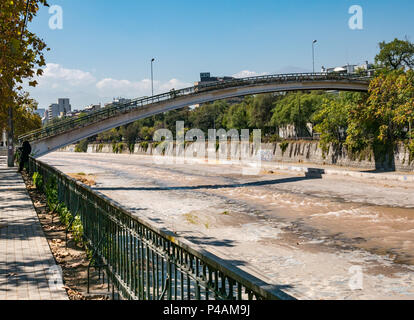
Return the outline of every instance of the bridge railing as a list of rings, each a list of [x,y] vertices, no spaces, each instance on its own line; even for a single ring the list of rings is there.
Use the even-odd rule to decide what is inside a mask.
[[[84,116],[74,119],[67,119],[60,122],[29,133],[18,138],[19,142],[28,141],[35,141],[61,134],[65,132],[113,117],[123,113],[130,112],[134,109],[185,96],[193,95],[210,91],[246,85],[254,85],[266,83],[285,82],[295,81],[340,80],[365,81],[369,78],[367,74],[314,73],[293,73],[289,74],[268,75],[253,77],[241,78],[204,84],[200,84],[197,86],[176,90],[149,97],[146,97],[132,100],[126,103],[108,106],[102,109]]]
[[[131,213],[107,197],[96,192],[52,167],[30,157],[29,164],[30,173],[38,172],[43,177],[43,185],[56,185],[59,203],[64,204],[74,216],[79,217],[83,228],[83,237],[91,251],[93,266],[105,270],[108,280],[124,299],[145,300],[258,300],[294,299],[282,291],[279,287],[267,284],[260,280],[205,251],[196,250],[167,231],[156,228]]]

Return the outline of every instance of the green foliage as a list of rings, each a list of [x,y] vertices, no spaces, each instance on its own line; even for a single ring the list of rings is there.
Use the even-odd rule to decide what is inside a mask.
[[[224,101],[216,101],[211,104],[206,104],[198,107],[193,110],[189,113],[189,117],[188,121],[191,123],[193,128],[197,128],[201,130],[207,134],[208,130],[216,128],[217,129],[223,128],[223,122],[225,114],[228,108],[228,103]]]
[[[412,140],[408,142],[406,146],[407,146],[409,153],[409,163],[411,164],[414,160],[414,140]]]
[[[126,149],[126,145],[123,143],[113,143],[112,146],[113,153],[118,154],[118,153],[122,153],[124,149],[125,150]]]
[[[151,141],[153,137],[155,130],[155,128],[152,128],[145,126],[139,130],[139,134],[138,135],[142,140],[147,141]]]
[[[88,140],[86,139],[81,141],[75,146],[75,152],[80,153],[87,153],[88,149]]]
[[[55,177],[51,177],[47,182],[45,188],[45,192],[47,200],[48,207],[51,208],[52,208],[58,204],[58,194],[56,178]]]
[[[360,93],[341,93],[337,96],[325,97],[318,111],[312,116],[312,121],[316,124],[313,129],[318,133],[320,133],[320,144],[324,152],[327,152],[330,144],[337,146],[341,145],[345,141],[348,128],[349,112],[352,106],[362,101],[363,97]]]
[[[283,143],[282,141],[279,145],[279,148],[280,146],[282,152],[282,156],[283,156],[287,149],[289,145],[289,142],[285,141]]]
[[[298,136],[303,137],[310,135],[306,127],[307,123],[313,123],[313,114],[318,111],[326,98],[329,97],[328,94],[323,94],[318,92],[312,93],[300,93],[291,93],[280,99],[276,102],[273,111],[273,115],[271,119],[271,124],[277,127],[281,127],[289,125],[295,125]]]
[[[396,38],[392,42],[386,43],[387,42],[382,42],[379,44],[380,50],[379,54],[375,58],[375,62],[387,70],[410,69],[414,69],[414,44],[407,40],[400,40]]]
[[[71,226],[70,230],[72,231],[74,239],[77,243],[83,245],[83,226],[80,217],[78,216],[74,219],[74,215],[70,211],[64,204],[59,202],[57,185],[55,176],[49,179],[46,185],[45,192],[46,197],[48,206],[50,210],[54,210],[58,214],[60,222],[67,227]],[[34,182],[36,185],[35,178],[37,182],[38,181],[42,180],[40,175],[35,173],[33,177]],[[42,188],[37,188],[40,190]]]
[[[113,142],[112,145],[112,152],[116,154],[119,153],[118,144],[119,143]]]
[[[244,129],[248,129],[249,127],[249,114],[248,110],[249,106],[246,102],[244,102],[240,104],[235,104],[230,107],[224,119],[224,123],[227,129],[235,129],[239,130]]]
[[[43,178],[40,173],[36,172],[35,172],[32,177],[33,183],[38,190],[42,190],[43,186]]]
[[[271,143],[275,143],[283,141],[282,140],[282,139],[279,135],[275,133],[275,134],[270,135],[265,137],[264,138],[263,142]]]
[[[34,78],[43,74],[42,68],[46,66],[44,55],[44,51],[47,50],[46,45],[38,36],[25,27],[25,21],[30,28],[31,23],[42,5],[47,5],[46,0],[32,0],[27,7],[27,1],[21,0],[2,0],[0,3],[0,128],[7,128],[8,110],[10,106],[13,111],[13,117],[19,121],[15,121],[15,134],[19,135],[34,129],[40,128],[41,124],[41,119],[33,112],[38,107],[34,100],[29,98],[27,93],[23,92],[23,84],[26,80],[28,85],[34,87],[38,84]],[[28,14],[26,17],[26,10]]]
[[[393,147],[397,141],[407,138],[407,134],[406,130],[414,119],[414,71],[405,72],[400,70],[379,75],[370,82],[369,95],[365,102],[352,105],[349,111],[349,124],[348,135],[346,143],[353,151],[361,150],[371,145],[376,150],[392,152]]]
[[[284,97],[280,95],[267,94],[259,95],[250,101],[251,106],[252,107],[248,108],[249,116],[248,124],[250,128],[257,128],[262,130],[264,134],[269,133],[275,133],[275,127],[271,123],[272,115],[273,115],[272,111],[275,103]]]
[[[140,145],[142,149],[146,152],[147,152],[149,146],[148,142],[144,141],[145,142],[141,142]]]
[[[73,221],[71,230],[73,234],[74,240],[78,243],[83,243],[83,234],[84,232],[82,222],[80,216],[76,216],[75,220]]]

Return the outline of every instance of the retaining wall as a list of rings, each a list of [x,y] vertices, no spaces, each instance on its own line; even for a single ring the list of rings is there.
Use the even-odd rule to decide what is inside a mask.
[[[295,141],[288,144],[287,148],[283,152],[280,143],[262,143],[261,157],[263,161],[270,162],[297,163],[306,163],[318,165],[333,165],[358,168],[370,170],[379,169],[394,169],[398,171],[414,171],[414,161],[410,161],[409,150],[402,144],[395,148],[393,160],[386,157],[381,163],[376,159],[372,150],[366,150],[358,154],[349,154],[345,147],[341,148],[330,147],[325,154],[317,141]],[[112,144],[90,144],[88,147],[88,153],[114,153]],[[139,143],[134,146],[134,154],[143,155],[152,155],[154,148],[152,143],[148,143],[148,146]],[[71,145],[61,149],[61,151],[74,152],[75,146]],[[117,153],[131,154],[125,143],[123,150]],[[175,155],[175,149],[168,149],[165,154],[171,155]],[[250,149],[250,156],[255,155],[252,146]],[[234,152],[240,153],[239,147]]]

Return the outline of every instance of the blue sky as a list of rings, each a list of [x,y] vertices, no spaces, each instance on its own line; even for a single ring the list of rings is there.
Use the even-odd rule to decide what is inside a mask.
[[[50,15],[47,8],[42,9],[29,27],[43,38],[51,49],[46,55],[48,66],[38,88],[28,90],[39,102],[41,107],[46,107],[60,97],[70,97],[74,108],[82,108],[90,103],[109,102],[114,96],[137,97],[150,94],[150,59],[155,56],[154,73],[156,93],[189,85],[198,80],[200,72],[208,71],[215,75],[232,75],[272,73],[284,71],[312,71],[312,40],[317,39],[315,63],[317,71],[322,66],[335,66],[350,63],[362,63],[366,60],[372,61],[378,50],[378,42],[407,37],[414,42],[414,20],[412,16],[414,5],[413,0],[351,0],[309,1],[301,0],[278,1],[262,0],[251,1],[243,0],[176,1],[158,0],[145,1],[139,0],[49,0],[49,5],[60,5],[63,10],[63,30],[50,30],[49,23]],[[350,5],[359,5],[363,8],[364,30],[351,30],[347,23],[351,16],[348,12]]]

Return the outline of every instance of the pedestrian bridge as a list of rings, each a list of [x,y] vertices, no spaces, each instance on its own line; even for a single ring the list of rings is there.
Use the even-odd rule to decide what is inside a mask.
[[[31,143],[34,157],[39,157],[81,140],[140,119],[188,106],[243,96],[267,93],[291,91],[326,90],[334,90],[368,92],[370,77],[366,75],[327,73],[298,73],[294,74],[283,74],[244,78],[218,82],[196,86],[148,97],[133,100],[125,104],[108,106],[96,112],[91,113],[86,116],[74,119],[68,119],[53,125],[32,132],[19,138],[20,143],[26,140]]]

